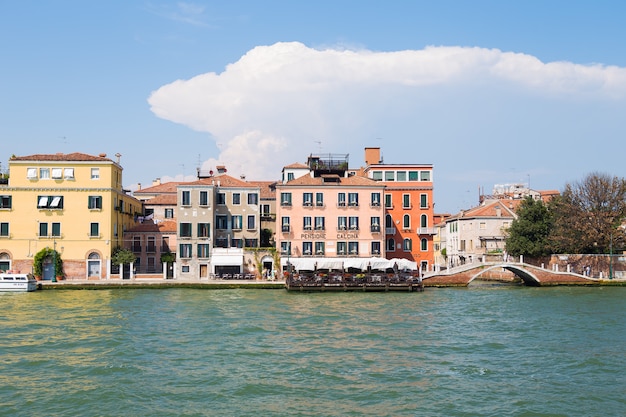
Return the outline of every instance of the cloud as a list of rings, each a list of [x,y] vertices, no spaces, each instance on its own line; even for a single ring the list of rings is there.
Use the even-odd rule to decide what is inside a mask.
[[[220,73],[210,72],[185,80],[177,80],[154,91],[148,99],[152,111],[159,117],[208,134],[220,145],[221,154],[213,160],[225,164],[234,175],[245,174],[251,179],[276,179],[284,165],[294,162],[304,162],[310,152],[337,153],[361,152],[364,146],[397,147],[396,154],[405,160],[388,162],[427,162],[442,148],[432,143],[454,142],[467,152],[471,152],[470,144],[488,146],[492,136],[515,135],[514,130],[523,131],[536,119],[543,117],[550,103],[564,104],[573,101],[624,101],[626,94],[626,69],[596,64],[584,65],[566,62],[545,63],[530,55],[476,47],[428,47],[423,49],[388,52],[339,48],[314,49],[297,42],[255,47]],[[360,156],[350,161],[352,166],[363,164]],[[375,142],[380,137],[387,138],[380,143]]]

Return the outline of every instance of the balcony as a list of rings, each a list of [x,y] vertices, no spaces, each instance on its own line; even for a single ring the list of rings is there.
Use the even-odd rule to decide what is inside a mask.
[[[417,232],[418,232],[419,235],[436,235],[437,233],[436,228],[434,228],[420,227]]]
[[[281,229],[283,233],[286,233],[290,232],[290,225],[282,225]]]
[[[142,251],[142,246],[139,244],[133,244],[132,247],[132,252],[137,253],[141,253]]]
[[[380,233],[380,226],[378,225],[371,225],[371,227],[370,228],[372,233]]]
[[[388,235],[395,235],[396,231],[395,227],[386,227],[385,230],[385,234]]]
[[[148,244],[146,247],[146,252],[149,253],[156,253],[156,245],[152,244]]]

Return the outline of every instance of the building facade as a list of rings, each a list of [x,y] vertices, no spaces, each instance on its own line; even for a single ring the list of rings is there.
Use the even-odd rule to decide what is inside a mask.
[[[136,225],[138,216],[142,214],[141,203],[122,188],[122,168],[119,160],[120,154],[114,162],[103,154],[96,156],[79,153],[65,154],[42,154],[18,157],[14,156],[9,161],[9,182],[0,185],[0,268],[31,272],[38,253],[44,249],[50,249],[63,260],[63,275],[68,278],[101,279],[110,276],[110,259],[115,248],[124,246],[124,232]],[[43,279],[53,279],[55,274],[52,260],[47,257],[44,261]]]
[[[385,251],[387,259],[396,258],[402,258],[417,263],[422,271],[431,270],[434,263],[434,250],[433,239],[436,234],[434,221],[433,180],[433,166],[429,164],[388,164],[383,162],[381,157],[380,148],[365,148],[365,166],[361,174],[385,186],[383,204],[385,212],[384,221]]]

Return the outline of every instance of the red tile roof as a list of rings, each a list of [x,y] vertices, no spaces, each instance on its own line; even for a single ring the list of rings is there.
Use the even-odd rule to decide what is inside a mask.
[[[185,182],[169,182],[149,187],[134,191],[134,194],[156,194],[171,193],[175,194],[177,191],[177,186],[181,184],[188,184]]]
[[[171,233],[176,233],[177,229],[177,225],[175,221],[166,220],[161,222],[155,223],[151,221],[147,221],[132,228],[127,231],[129,232],[136,232]]]
[[[250,181],[249,183],[252,185],[260,188],[260,199],[276,199],[276,189],[275,187],[277,183],[276,181]]]
[[[144,201],[144,205],[177,205],[177,195],[175,194],[160,194],[162,195],[158,195],[155,197]]]
[[[112,162],[112,159],[106,158],[106,154],[100,154],[99,156],[95,156],[82,153],[74,152],[76,153],[65,154],[61,153],[51,154],[37,154],[26,156],[15,156],[11,158],[11,161],[82,161],[103,161]]]

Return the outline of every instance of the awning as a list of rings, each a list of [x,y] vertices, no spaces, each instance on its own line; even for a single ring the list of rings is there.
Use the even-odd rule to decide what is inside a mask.
[[[211,264],[214,266],[243,266],[243,256],[238,254],[234,254],[230,255],[226,254],[222,254],[218,255],[213,255],[211,258]]]

